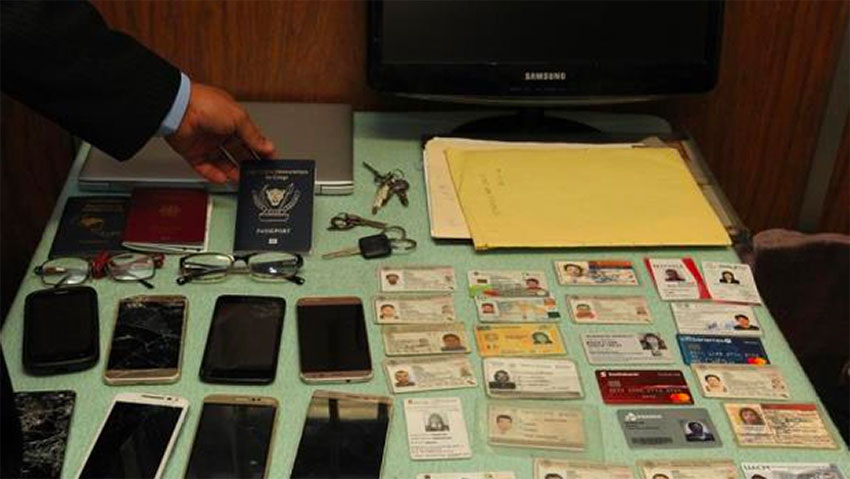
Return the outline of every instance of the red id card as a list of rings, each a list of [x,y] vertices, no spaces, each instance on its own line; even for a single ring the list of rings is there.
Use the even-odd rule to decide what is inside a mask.
[[[604,403],[609,404],[667,404],[686,405],[693,404],[693,398],[682,372],[677,370],[596,370],[596,377]]]

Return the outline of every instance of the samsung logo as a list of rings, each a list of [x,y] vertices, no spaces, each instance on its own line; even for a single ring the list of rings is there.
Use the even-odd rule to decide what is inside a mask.
[[[543,81],[562,80],[566,80],[566,72],[524,72],[524,80],[529,81]]]

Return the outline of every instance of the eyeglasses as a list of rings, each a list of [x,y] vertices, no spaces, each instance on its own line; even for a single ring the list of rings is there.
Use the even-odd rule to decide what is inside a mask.
[[[99,278],[107,276],[114,281],[123,282],[138,282],[150,289],[155,288],[148,280],[154,277],[156,269],[161,267],[164,259],[163,255],[151,255],[136,253],[123,253],[111,256],[102,252],[96,259],[90,260],[74,257],[63,257],[51,259],[34,269],[34,273],[39,275],[44,284],[56,287],[64,285],[74,285],[82,283],[91,278]]]
[[[176,280],[177,284],[182,285],[192,281],[210,282],[223,280],[228,274],[248,274],[252,279],[260,281],[289,281],[296,284],[303,284],[305,280],[296,274],[303,265],[303,259],[299,254],[278,252],[264,252],[241,255],[232,255],[220,253],[202,253],[185,256],[179,260],[180,275]]]

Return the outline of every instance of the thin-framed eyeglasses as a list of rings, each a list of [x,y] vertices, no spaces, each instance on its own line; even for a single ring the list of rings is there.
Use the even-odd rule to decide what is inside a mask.
[[[149,289],[155,288],[148,280],[154,277],[157,268],[161,267],[164,259],[162,255],[151,255],[140,253],[122,253],[111,256],[103,254],[92,260],[76,257],[61,257],[50,259],[34,269],[34,273],[40,276],[43,283],[55,287],[80,284],[91,278],[98,278],[106,276],[115,281],[122,282],[138,282]]]
[[[181,258],[179,265],[179,276],[176,280],[177,284],[182,285],[192,281],[205,282],[212,282],[224,280],[229,274],[247,274],[252,279],[260,281],[288,281],[299,285],[304,283],[304,279],[296,274],[303,265],[303,259],[301,255],[295,253],[275,252],[260,252],[241,255],[236,255],[209,252],[190,255]]]

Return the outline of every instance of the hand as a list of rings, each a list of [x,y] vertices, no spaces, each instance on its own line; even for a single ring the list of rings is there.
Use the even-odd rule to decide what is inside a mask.
[[[239,169],[220,152],[219,148],[230,136],[236,136],[261,157],[271,157],[276,152],[272,142],[263,136],[258,127],[254,124],[245,110],[226,92],[217,88],[193,82],[187,109],[176,132],[166,137],[166,141],[178,153],[200,174],[211,181],[221,183],[239,178]]]

